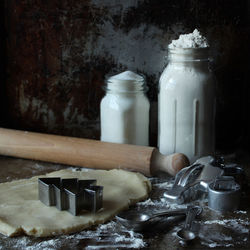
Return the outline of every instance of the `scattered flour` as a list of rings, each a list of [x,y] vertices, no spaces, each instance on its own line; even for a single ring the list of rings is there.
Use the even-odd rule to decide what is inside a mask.
[[[100,225],[92,230],[83,231],[75,234],[67,235],[62,235],[55,238],[43,239],[36,239],[25,236],[10,238],[0,235],[0,250],[5,249],[32,250],[37,250],[68,249],[69,246],[74,249],[86,249],[90,250],[99,249],[137,249],[147,247],[147,241],[144,239],[143,234],[137,233],[122,226],[114,220],[108,223]],[[250,219],[245,211],[234,211],[235,217],[240,216],[240,218],[224,219],[218,219],[203,221],[198,220],[195,224],[199,230],[199,236],[200,244],[208,248],[218,248],[216,247],[228,248],[232,247],[236,248],[242,246],[242,244],[247,244],[250,231]],[[136,207],[139,209],[148,209],[148,211],[154,212],[169,209],[185,208],[187,204],[178,205],[178,204],[168,202],[164,199],[156,199],[152,198],[145,201],[137,203]],[[158,183],[156,179],[152,179],[153,189],[156,193],[156,197],[161,197],[158,192],[163,192],[167,189],[171,188],[173,184],[173,180],[168,181],[166,182]],[[177,224],[171,231],[172,240],[177,242],[176,233],[182,226],[181,224]],[[204,209],[204,213],[208,212],[207,203],[207,198],[200,202]],[[88,170],[80,168],[83,172]],[[77,172],[80,169],[74,168]]]
[[[171,45],[170,43],[169,48],[173,49],[174,48],[204,48],[209,47],[209,45],[206,38],[202,36],[198,30],[196,28],[192,33],[180,35],[178,39],[176,40],[172,40]]]
[[[220,247],[234,247],[238,245],[238,246],[243,243],[241,242],[246,242],[249,236],[249,229],[250,221],[247,219],[244,220],[239,218],[237,219],[233,219],[213,220],[209,220],[204,222],[200,222],[201,226],[201,229],[199,235],[201,242],[201,244],[207,246],[211,248]]]
[[[249,228],[250,222],[249,220],[245,220],[241,219],[237,218],[239,219],[228,219],[218,220],[206,221],[205,220],[204,225],[208,225],[215,224],[221,225],[227,228],[229,228],[238,232],[239,233],[243,234],[245,233],[249,233]]]
[[[96,249],[122,249],[120,248],[137,249],[147,246],[143,239],[143,235],[126,229],[127,228],[122,227],[117,223],[113,221],[112,222],[99,226],[95,229],[81,232],[77,234],[67,235],[62,235],[52,239],[41,239],[41,240],[23,236],[14,238],[11,239],[11,245],[8,244],[8,240],[4,241],[4,245],[0,245],[0,249],[7,249],[30,250],[41,250],[68,249],[69,244],[72,249],[79,249],[79,245],[81,249],[87,249],[91,250]]]
[[[147,200],[142,202],[138,202],[137,205],[142,206],[155,206],[156,204],[156,202],[151,200],[150,198]]]
[[[168,189],[172,187],[174,183],[174,181],[167,181],[169,182],[158,183],[154,185],[155,187],[163,189]]]
[[[234,213],[239,214],[247,214],[247,211],[240,210],[236,210],[235,212],[234,210]]]
[[[235,216],[241,216],[241,218],[224,219],[208,220],[207,221],[197,220],[194,225],[194,229],[197,228],[197,232],[199,232],[199,236],[200,244],[209,248],[214,248],[221,247],[225,248],[236,247],[240,246],[248,241],[250,230],[249,228],[250,224],[250,220],[247,215],[247,211],[238,210],[234,212]],[[179,205],[174,203],[167,202],[164,198],[158,200],[150,199],[138,203],[137,206],[142,207],[148,207],[151,211],[156,212],[158,210],[170,209],[168,210],[184,208],[188,204],[183,204]],[[171,188],[173,184],[173,179],[166,182],[158,183],[152,178],[153,186],[157,191],[157,192],[166,190]],[[176,240],[176,234],[178,230],[182,228],[182,224],[177,224],[172,230],[171,236]],[[204,209],[204,214],[210,211],[207,206],[208,199],[204,199],[199,203]]]

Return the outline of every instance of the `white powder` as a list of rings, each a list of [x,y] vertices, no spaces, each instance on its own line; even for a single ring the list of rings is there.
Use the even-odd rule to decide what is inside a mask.
[[[152,201],[150,198],[148,199],[147,200],[142,202],[138,202],[137,205],[146,206],[155,206],[155,204],[156,206],[155,201]]]
[[[247,214],[247,211],[237,210],[235,211],[234,212],[234,213],[239,214]]]
[[[200,34],[200,32],[196,29],[192,32],[194,33],[184,34],[180,35],[178,39],[177,40],[173,40],[169,46],[169,48],[173,49],[174,48],[204,48],[209,47],[209,45],[206,38]]]
[[[241,233],[249,233],[249,229],[245,226],[249,226],[250,224],[250,222],[248,220],[244,220],[239,218],[237,219],[228,219],[218,220],[206,221],[205,220],[204,225],[209,225],[213,224],[222,225],[229,228],[234,229]]]
[[[163,189],[168,189],[172,187],[174,183],[173,181],[171,181],[167,182],[159,183],[155,184],[155,187]]]
[[[235,247],[240,245],[244,242],[246,242],[249,236],[249,226],[250,224],[249,219],[246,218],[245,220],[238,218],[232,218],[234,219],[211,220],[199,223],[203,225],[202,226],[199,235],[201,240],[201,244],[207,246],[211,248],[220,247]]]
[[[165,199],[164,200],[154,201],[153,201],[150,199],[147,200],[142,202],[138,202],[137,205],[137,206],[142,207],[146,207],[154,209],[155,207],[157,210],[161,209],[165,209],[163,210],[169,209],[169,206]]]
[[[116,80],[121,81],[121,80],[128,81],[142,81],[143,79],[143,77],[131,71],[127,71],[123,72],[114,76],[110,77],[110,79],[112,82]]]
[[[10,242],[6,241],[3,241],[3,245],[4,246],[0,245],[0,249],[37,250],[68,249],[69,245],[73,249],[78,249],[80,245],[82,249],[119,249],[123,248],[134,249],[142,248],[146,246],[146,244],[143,239],[143,235],[139,233],[136,233],[121,226],[113,221],[112,222],[103,225],[99,225],[96,229],[92,230],[83,231],[77,234],[56,236],[58,238],[48,239],[41,239],[42,241],[30,237],[24,236],[20,237],[12,238]]]

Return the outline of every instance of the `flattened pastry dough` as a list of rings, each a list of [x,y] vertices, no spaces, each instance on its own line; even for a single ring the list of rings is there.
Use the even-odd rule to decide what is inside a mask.
[[[117,213],[135,203],[146,198],[151,189],[151,185],[147,178],[140,174],[117,169],[108,171],[103,170],[73,171],[68,169],[53,172],[43,176],[37,176],[29,179],[14,181],[0,184],[0,232],[7,236],[13,236],[22,234],[31,235],[37,237],[42,237],[75,232],[80,231],[94,225],[106,222],[114,217]],[[97,185],[104,185],[103,196],[103,209],[94,215],[89,212],[80,213],[82,215],[74,216],[66,211],[61,211],[54,207],[48,207],[38,200],[38,188],[37,179],[40,177],[55,177],[68,178],[91,179],[97,179]]]

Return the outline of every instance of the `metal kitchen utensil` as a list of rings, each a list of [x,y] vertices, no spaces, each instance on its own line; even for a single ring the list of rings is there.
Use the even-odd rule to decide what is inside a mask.
[[[236,182],[235,181],[234,177],[230,176],[222,176],[217,178],[214,182],[210,183],[208,189],[208,205],[211,209],[223,212],[237,210],[238,206],[239,206],[241,193],[241,189],[240,185]]]
[[[193,221],[195,220],[196,216],[200,215],[202,212],[202,208],[198,206],[194,206],[192,207],[188,207],[187,211],[186,220],[183,228],[177,231],[177,236],[180,240],[180,242],[182,245],[187,243],[192,240],[195,239],[196,235],[196,233],[192,228]]]
[[[172,210],[162,211],[158,213],[155,213],[151,215],[143,213],[141,213],[137,211],[125,211],[116,216],[117,221],[124,226],[134,230],[135,231],[142,231],[150,226],[151,226],[153,219],[163,216],[167,217],[174,216],[183,215],[185,216],[187,212],[186,208],[182,209],[180,209]]]
[[[233,163],[229,163],[231,164],[226,164],[224,168],[223,169],[225,173],[224,175],[226,176],[230,176],[234,177],[235,181],[236,182],[240,185],[242,190],[243,190],[248,187],[248,183],[244,169],[238,165]]]
[[[103,186],[96,186],[96,180],[79,180],[76,178],[69,179],[53,178],[38,178],[38,185],[39,193],[38,191],[39,198],[41,202],[48,206],[56,206],[60,210],[66,210],[73,215],[77,215],[82,209],[86,210],[96,213],[102,206]]]
[[[199,159],[192,165],[188,167],[181,169],[176,176],[174,184],[171,190],[169,190],[164,193],[164,197],[169,200],[173,201],[179,204],[185,202],[189,198],[190,194],[189,189],[198,185],[205,190],[208,188],[209,183],[216,179],[219,175],[220,176],[224,174],[224,170],[220,167],[215,166],[213,165],[215,158],[211,156],[206,156],[208,157],[203,157]]]
[[[215,159],[213,160],[211,164],[218,167],[222,168],[224,171],[224,175],[227,176],[232,176],[234,177],[236,182],[242,186],[241,184],[245,184],[244,183],[246,180],[245,176],[246,177],[244,169],[242,167],[235,163],[225,163],[225,160],[223,156],[218,156],[213,158]]]

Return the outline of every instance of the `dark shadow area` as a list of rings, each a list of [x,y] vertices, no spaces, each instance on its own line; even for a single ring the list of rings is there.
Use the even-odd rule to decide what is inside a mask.
[[[0,126],[9,126],[8,121],[8,106],[7,102],[6,85],[6,39],[5,20],[5,10],[4,12],[5,6],[5,2],[1,0],[0,5],[0,32],[1,36],[0,43],[0,59],[1,57],[0,64]]]
[[[100,102],[104,94],[102,89],[105,75],[112,71],[120,72],[127,69],[131,69],[145,74],[149,88],[148,96],[152,106],[150,139],[152,147],[157,145],[157,88],[160,75],[166,65],[167,45],[181,34],[192,32],[194,28],[198,28],[209,40],[214,60],[214,69],[217,80],[216,148],[220,151],[230,153],[240,150],[250,150],[250,87],[248,73],[250,69],[250,0],[223,0],[209,1],[183,0],[179,1],[147,0],[125,3],[119,0],[114,4],[112,0],[96,4],[90,1],[66,1],[55,0],[50,2],[46,1],[23,1],[5,0],[0,3],[1,12],[0,23],[1,40],[0,97],[0,125],[5,127],[56,134],[99,139],[100,131],[99,117],[100,107]]]

